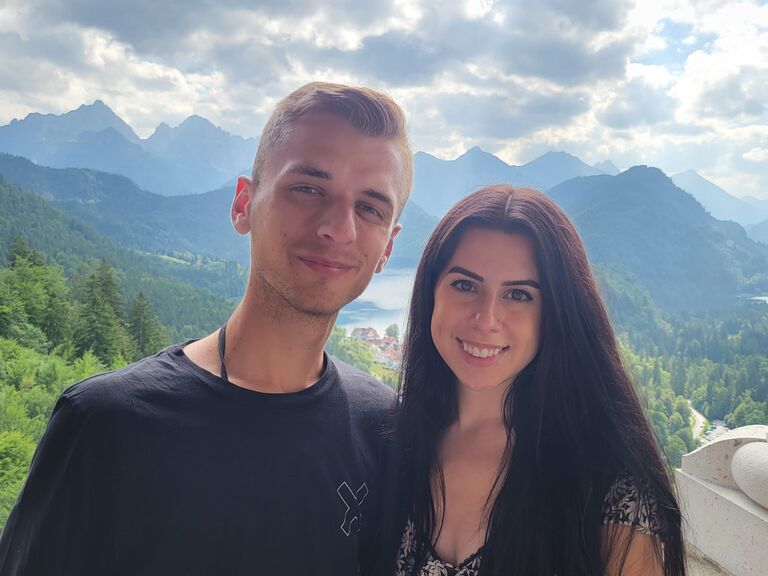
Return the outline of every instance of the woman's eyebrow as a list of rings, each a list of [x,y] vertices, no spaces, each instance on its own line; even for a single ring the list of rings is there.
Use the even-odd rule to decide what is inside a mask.
[[[510,280],[502,282],[502,286],[511,286],[524,285],[540,289],[540,285],[536,280],[530,279],[524,279],[520,280]],[[474,279],[480,282],[484,282],[484,278],[481,276],[460,266],[453,266],[448,271],[448,273],[459,273]]]
[[[484,281],[483,277],[462,267],[458,266],[454,266],[448,270],[448,273],[459,273],[467,276],[476,280],[480,282]]]
[[[502,286],[512,286],[523,285],[533,287],[540,290],[540,286],[538,282],[532,279],[523,279],[525,280],[520,280],[506,281],[502,282]]]

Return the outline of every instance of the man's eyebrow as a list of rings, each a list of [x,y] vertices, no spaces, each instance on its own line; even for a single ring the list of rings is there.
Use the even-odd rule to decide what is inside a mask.
[[[332,176],[330,173],[310,165],[299,165],[290,169],[288,173],[308,176],[325,180],[332,180]]]
[[[532,279],[523,279],[521,280],[510,280],[502,282],[502,286],[515,286],[522,285],[529,286],[540,289],[540,286],[538,282]],[[460,266],[454,266],[448,270],[448,273],[459,273],[481,282],[485,281],[483,277]]]
[[[374,189],[365,189],[362,193],[371,198],[388,205],[389,207],[394,208],[394,203],[391,197],[385,194]]]

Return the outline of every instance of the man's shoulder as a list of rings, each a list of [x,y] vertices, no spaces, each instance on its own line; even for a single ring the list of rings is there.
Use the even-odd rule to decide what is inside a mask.
[[[130,410],[136,407],[138,402],[153,395],[160,396],[170,391],[170,384],[187,378],[192,380],[192,376],[188,374],[171,359],[170,352],[175,346],[121,368],[96,375],[76,383],[65,390],[62,395],[78,412],[90,415],[118,410]]]
[[[396,396],[392,389],[369,374],[335,357],[331,357],[338,372],[339,382],[355,404],[371,408],[390,409],[394,404]]]

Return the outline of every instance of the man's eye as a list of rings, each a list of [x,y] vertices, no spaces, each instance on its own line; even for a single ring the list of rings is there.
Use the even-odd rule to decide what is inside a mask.
[[[321,194],[320,190],[312,186],[304,185],[293,186],[292,190],[303,194],[312,195],[317,195]]]
[[[364,204],[358,204],[358,210],[365,214],[367,216],[382,220],[385,218],[381,211],[376,208],[372,205],[363,203]]]
[[[450,285],[455,289],[460,292],[476,292],[475,286],[470,282],[466,280],[461,279],[453,281]]]
[[[515,288],[508,291],[505,297],[512,300],[523,302],[528,302],[533,301],[533,297],[531,293],[523,289]]]

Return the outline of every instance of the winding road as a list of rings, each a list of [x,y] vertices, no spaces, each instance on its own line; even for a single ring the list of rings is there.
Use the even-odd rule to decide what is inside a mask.
[[[694,421],[692,428],[692,435],[695,441],[701,439],[701,435],[703,434],[705,428],[706,422],[706,418],[702,414],[695,410],[690,401],[688,403],[692,413]]]

